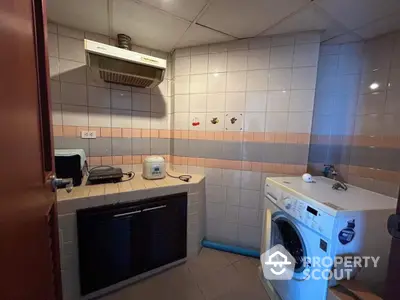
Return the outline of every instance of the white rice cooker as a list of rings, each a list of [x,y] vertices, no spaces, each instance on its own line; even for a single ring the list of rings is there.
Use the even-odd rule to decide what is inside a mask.
[[[143,164],[143,172],[142,174],[143,178],[151,180],[156,179],[161,179],[165,177],[166,176],[166,172],[165,161],[163,157],[159,156],[149,156],[144,159]]]

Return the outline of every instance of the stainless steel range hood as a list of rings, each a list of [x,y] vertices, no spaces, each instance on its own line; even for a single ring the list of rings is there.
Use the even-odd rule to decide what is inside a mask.
[[[102,79],[107,82],[146,88],[152,88],[157,86],[163,81],[166,68],[166,60],[151,56],[116,47],[85,39],[85,48],[87,61],[87,65],[91,68],[98,71]]]

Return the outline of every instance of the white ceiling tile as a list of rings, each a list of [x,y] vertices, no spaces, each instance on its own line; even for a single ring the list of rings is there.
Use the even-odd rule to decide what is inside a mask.
[[[220,0],[213,2],[199,19],[198,23],[229,34],[233,36],[241,38],[254,36],[265,30],[285,17],[294,12],[310,1],[306,0],[250,0],[246,1],[240,0]]]
[[[140,0],[140,1],[151,5],[163,10],[172,14],[183,18],[187,20],[193,21],[203,8],[209,0]]]
[[[211,43],[221,42],[226,41],[233,40],[234,38],[230,36],[224,34],[204,27],[196,24],[193,24],[185,33],[179,41],[176,46],[176,47],[180,48],[189,46],[193,46]]]
[[[316,0],[315,3],[325,10],[335,18],[341,22],[350,29],[354,29],[363,26],[370,22],[400,10],[400,1],[396,0],[321,0]]]
[[[113,0],[113,21],[112,28],[114,37],[118,33],[123,33],[128,35],[131,37],[134,44],[165,51],[170,51],[187,29],[189,27],[190,23],[154,8],[134,2],[131,0]]]
[[[272,35],[306,31],[322,30],[323,32],[322,40],[328,39],[340,34],[344,33],[347,29],[342,26],[334,19],[328,14],[313,3],[310,4],[301,9],[297,12],[284,19],[261,34],[264,35]]]
[[[70,0],[66,1],[62,0],[47,0],[47,13],[49,19],[60,24],[84,30],[109,35],[108,20],[108,9],[107,0],[87,0],[83,1],[79,0]]]
[[[323,44],[329,44],[327,45],[334,44],[341,44],[354,42],[358,42],[362,40],[363,39],[359,36],[351,32],[349,32],[335,37],[326,41],[323,42]]]
[[[348,30],[344,27],[339,24],[337,26],[333,26],[329,27],[322,33],[321,37],[321,41],[325,41],[332,38],[346,33]]]
[[[399,30],[400,30],[400,13],[387,17],[386,17],[374,22],[370,23],[367,25],[359,29],[355,30],[355,33],[366,39],[372,38],[376,36],[384,34],[392,31]]]

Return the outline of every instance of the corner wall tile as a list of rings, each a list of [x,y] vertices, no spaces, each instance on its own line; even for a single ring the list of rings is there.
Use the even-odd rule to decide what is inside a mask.
[[[62,36],[70,37],[75,39],[79,39],[83,41],[84,37],[84,32],[73,28],[60,25],[58,25],[58,34]]]
[[[86,64],[79,62],[70,61],[70,60],[59,59],[59,74],[60,81],[65,82],[75,83],[79,84],[86,85]]]
[[[74,38],[71,38],[63,36],[59,36],[59,56],[60,58],[74,61],[79,62],[85,63],[85,55],[84,44],[83,40],[78,40]]]

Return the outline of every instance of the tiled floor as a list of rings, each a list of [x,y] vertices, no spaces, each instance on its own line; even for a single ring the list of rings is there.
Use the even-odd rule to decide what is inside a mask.
[[[145,299],[151,300],[155,299],[170,300],[269,300],[267,295],[258,277],[258,260],[237,255],[203,248],[199,256],[181,265],[164,272],[101,298],[101,300],[136,300]]]

